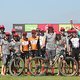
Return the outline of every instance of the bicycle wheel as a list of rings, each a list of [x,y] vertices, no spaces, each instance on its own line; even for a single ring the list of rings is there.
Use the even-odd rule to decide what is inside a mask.
[[[32,59],[29,63],[29,71],[30,71],[32,75],[37,76],[43,75],[45,73],[46,69],[46,64],[44,59],[40,57],[34,57],[36,58],[32,58]]]
[[[59,69],[60,73],[64,76],[72,76],[76,74],[78,70],[78,64],[76,60],[74,58],[70,57],[66,57],[66,58],[60,61],[59,65]]]
[[[24,68],[24,62],[22,58],[18,57],[16,57],[16,58],[11,60],[9,66],[9,71],[12,76],[19,76],[22,72]]]

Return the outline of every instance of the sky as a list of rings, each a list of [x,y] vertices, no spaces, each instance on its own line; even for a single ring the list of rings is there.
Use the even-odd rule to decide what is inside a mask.
[[[80,0],[0,0],[0,25],[4,24],[6,29],[6,31],[10,31],[12,28],[14,23],[15,24],[24,24],[35,23],[33,24],[37,23],[35,24],[42,23],[53,23],[51,24],[58,23],[69,23],[71,19],[72,20],[73,20],[74,23],[80,23]]]

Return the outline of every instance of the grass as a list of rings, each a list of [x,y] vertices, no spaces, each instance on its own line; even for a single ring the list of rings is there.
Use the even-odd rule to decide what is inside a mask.
[[[80,80],[80,77],[78,76],[69,77],[59,76],[35,76],[37,77],[33,76],[19,76],[15,77],[13,76],[8,75],[4,76],[0,76],[0,80]]]

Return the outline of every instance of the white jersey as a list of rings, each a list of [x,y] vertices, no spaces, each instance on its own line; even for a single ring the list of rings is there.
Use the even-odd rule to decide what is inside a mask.
[[[54,32],[55,33],[50,33],[46,35],[46,41],[47,41],[46,45],[46,49],[52,50],[55,49],[55,45],[56,43],[55,39],[56,37],[56,33]]]
[[[73,49],[74,48],[79,48],[79,38],[72,38],[71,41]]]
[[[44,39],[45,41],[45,36],[41,36],[39,37],[40,41],[40,46],[44,46],[42,45],[46,46],[44,45],[45,43]]]

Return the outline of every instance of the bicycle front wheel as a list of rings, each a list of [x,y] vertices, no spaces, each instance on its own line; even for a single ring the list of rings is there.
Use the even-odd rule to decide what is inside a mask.
[[[22,72],[24,68],[24,62],[22,58],[18,57],[16,57],[16,58],[11,60],[10,63],[9,67],[9,71],[12,76],[19,76]]]
[[[78,64],[76,60],[74,58],[70,57],[66,57],[66,58],[60,61],[59,66],[59,72],[64,76],[72,76],[76,74],[78,70]]]
[[[46,66],[45,61],[43,58],[39,57],[34,57],[36,58],[32,58],[32,59],[29,63],[29,71],[30,71],[32,75],[37,76],[43,75],[44,74],[46,69],[45,66]]]

